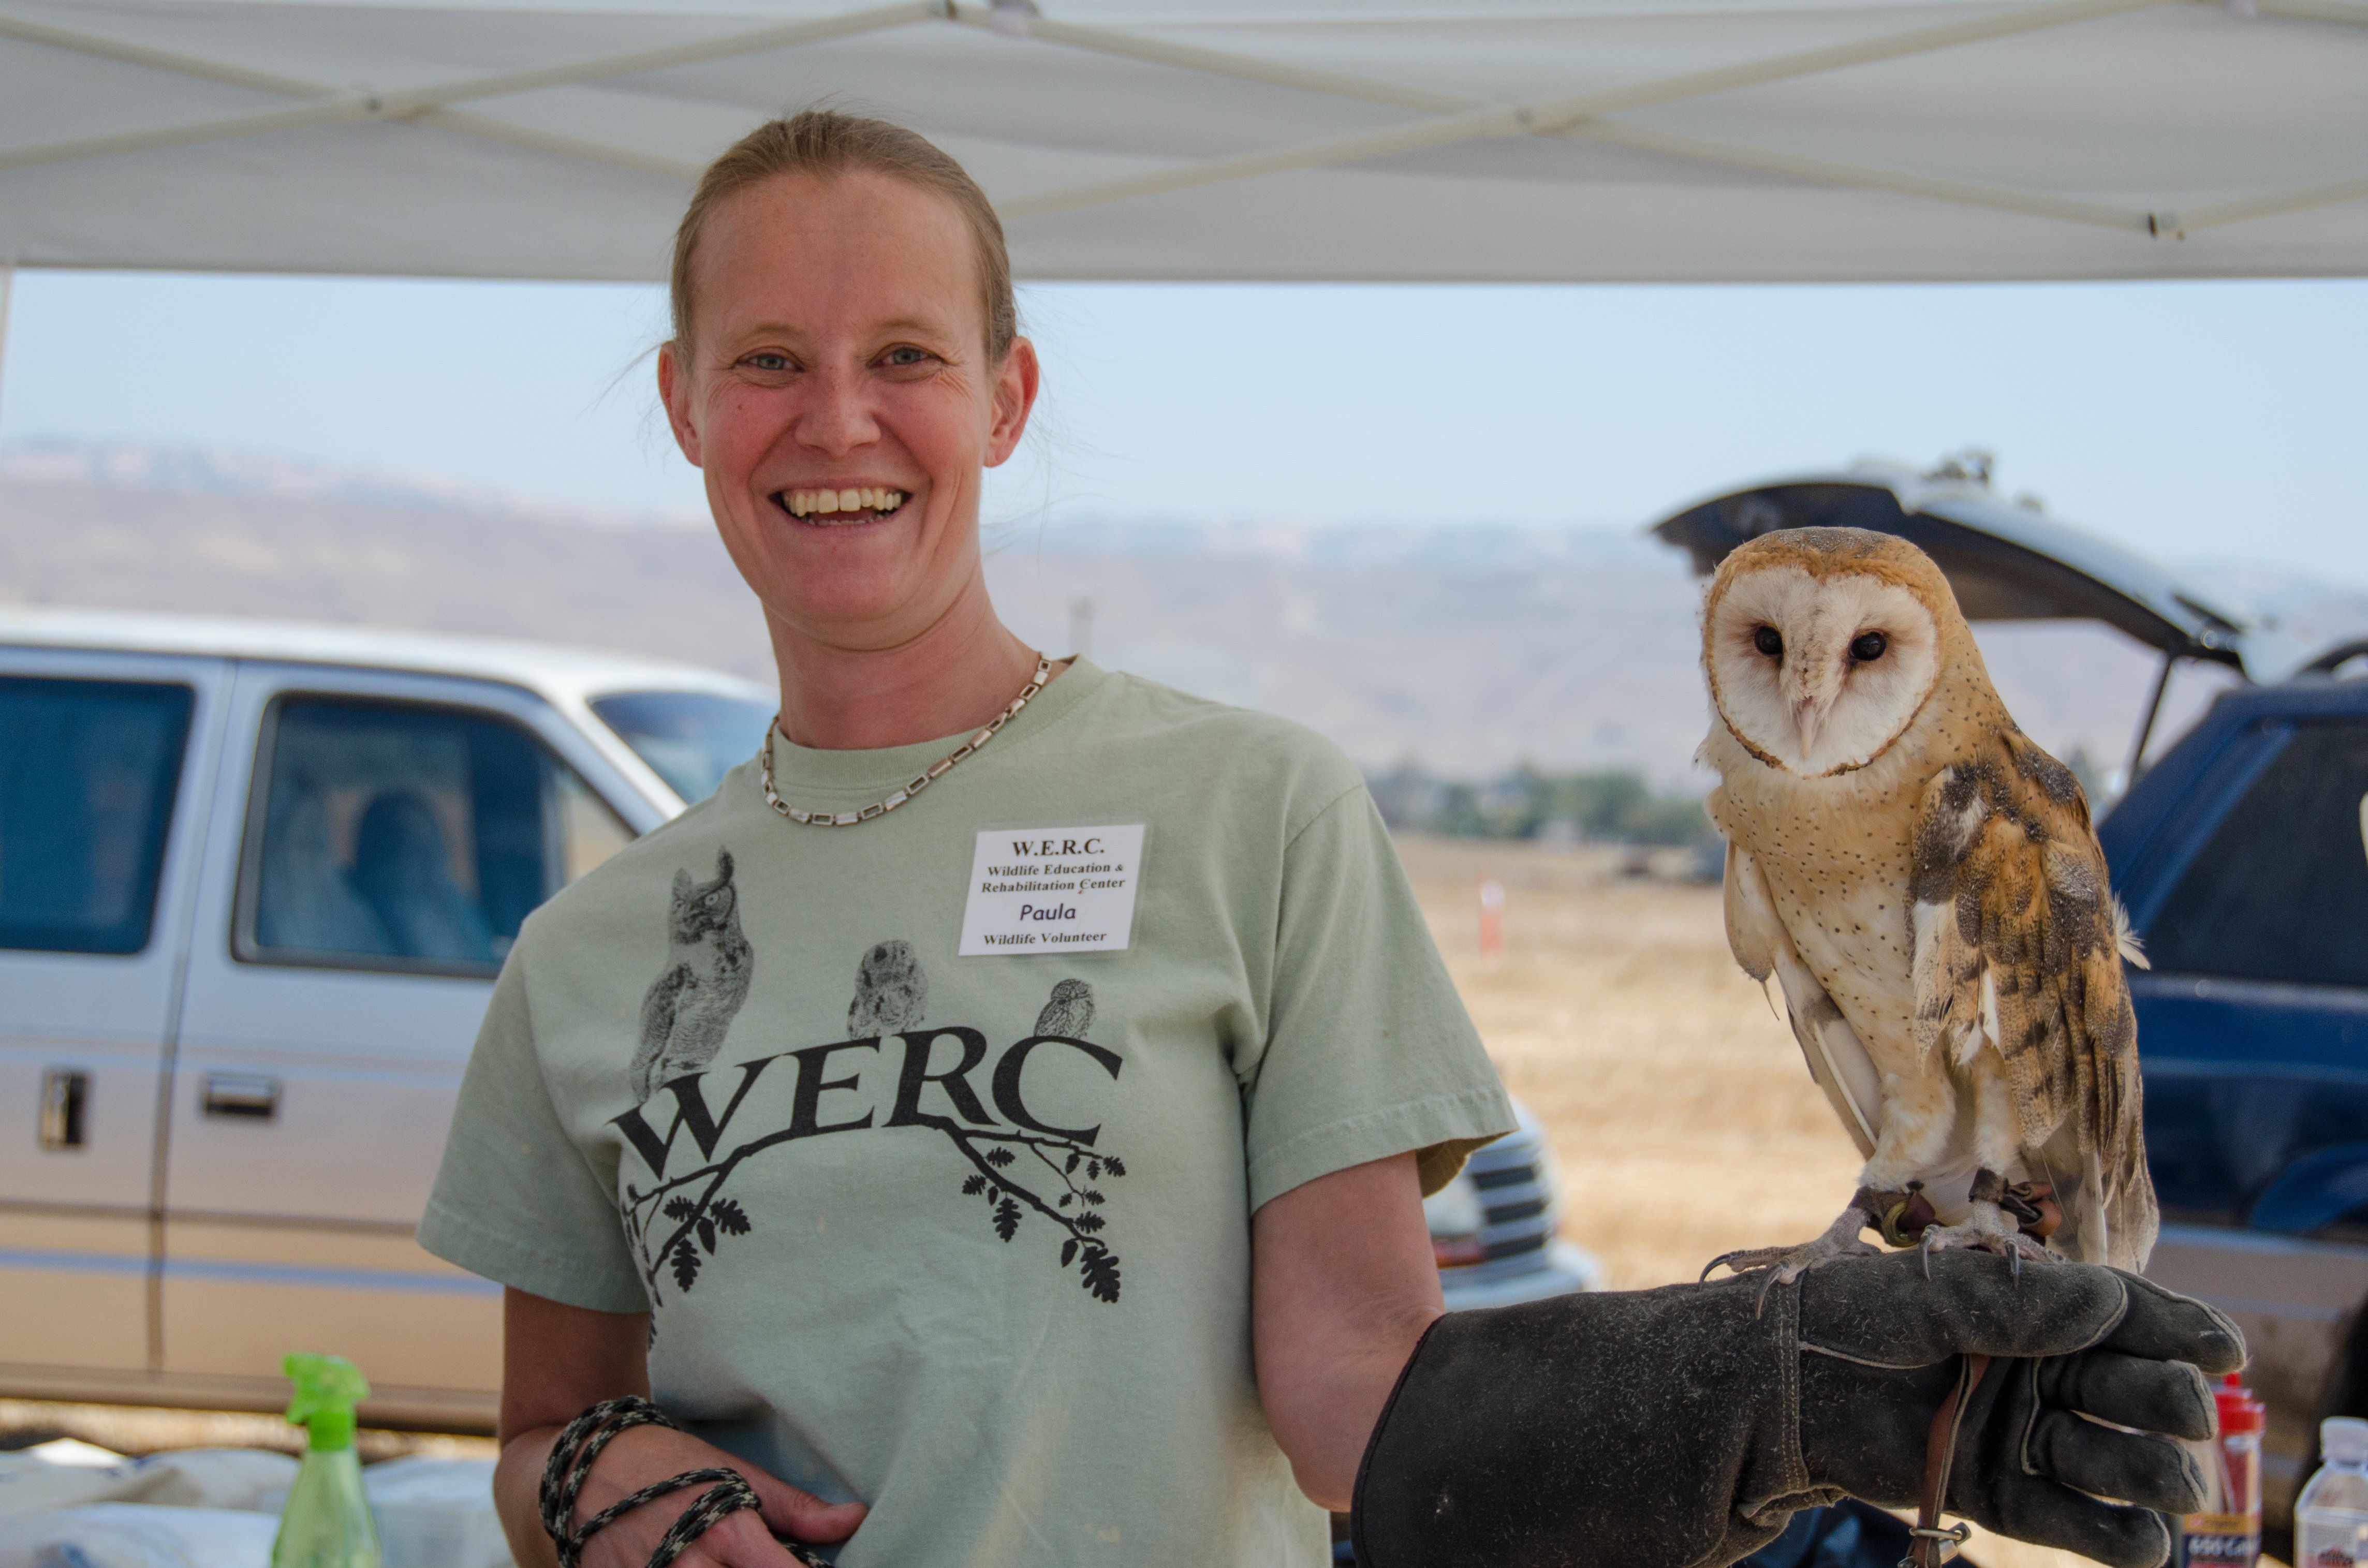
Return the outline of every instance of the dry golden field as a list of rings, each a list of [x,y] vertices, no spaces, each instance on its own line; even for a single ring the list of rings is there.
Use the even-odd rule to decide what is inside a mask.
[[[1859,1156],[1808,1074],[1788,1028],[1726,950],[1717,888],[1622,876],[1616,850],[1406,836],[1398,845],[1452,974],[1508,1088],[1548,1125],[1564,1182],[1563,1231],[1601,1259],[1616,1289],[1693,1279],[1710,1257],[1733,1247],[1804,1240],[1825,1228],[1855,1189]],[[1486,960],[1479,955],[1476,881],[1493,874],[1506,886],[1504,957]]]
[[[1404,835],[1397,845],[1454,980],[1508,1087],[1546,1124],[1561,1172],[1563,1233],[1600,1258],[1612,1288],[1640,1288],[1695,1278],[1708,1259],[1734,1247],[1804,1240],[1827,1225],[1854,1190],[1860,1157],[1809,1074],[1788,1027],[1727,952],[1718,888],[1624,875],[1617,850]],[[1975,1532],[1964,1557],[1981,1568],[2085,1568],[2087,1559]],[[1476,882],[1491,874],[1505,885],[1504,956],[1485,960],[1479,952]]]

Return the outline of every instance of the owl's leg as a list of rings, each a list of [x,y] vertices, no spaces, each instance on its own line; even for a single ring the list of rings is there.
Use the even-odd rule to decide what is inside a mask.
[[[2044,1261],[2055,1260],[2044,1244],[2023,1233],[2021,1221],[2004,1208],[2006,1171],[2021,1151],[2020,1127],[2000,1064],[1992,1050],[1982,1049],[1965,1064],[1974,1107],[1973,1151],[1980,1163],[1968,1195],[1969,1215],[1957,1225],[1930,1227],[1924,1233],[1922,1246],[1926,1255],[1953,1247],[1976,1248],[2007,1256],[2018,1272],[2024,1258]]]
[[[1917,1176],[1937,1163],[1945,1151],[1955,1115],[1954,1090],[1943,1073],[1885,1075],[1883,1081],[1882,1119],[1874,1153],[1862,1169],[1860,1187],[1849,1205],[1820,1237],[1796,1246],[1748,1249],[1721,1256],[1705,1267],[1704,1277],[1722,1265],[1737,1273],[1766,1268],[1760,1299],[1776,1284],[1791,1282],[1808,1269],[1840,1257],[1879,1255],[1882,1249],[1861,1239],[1862,1229],[1881,1229],[1884,1216],[1910,1196]]]

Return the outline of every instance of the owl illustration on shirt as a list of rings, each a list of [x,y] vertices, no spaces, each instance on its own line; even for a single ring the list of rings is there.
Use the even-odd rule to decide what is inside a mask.
[[[754,951],[744,935],[738,915],[734,861],[728,850],[719,848],[714,880],[697,884],[689,869],[677,869],[672,886],[666,963],[643,1000],[641,1040],[629,1070],[637,1104],[669,1081],[704,1069],[713,1059],[750,989]]]
[[[928,994],[928,980],[911,944],[899,938],[880,942],[866,951],[859,965],[856,989],[848,1016],[848,1038],[860,1039],[890,1034],[919,1024],[923,1019]]]
[[[1069,978],[1058,982],[1053,987],[1047,1004],[1040,1012],[1034,1033],[1040,1037],[1050,1036],[1084,1040],[1095,1016],[1095,1003],[1091,987],[1082,979]]]

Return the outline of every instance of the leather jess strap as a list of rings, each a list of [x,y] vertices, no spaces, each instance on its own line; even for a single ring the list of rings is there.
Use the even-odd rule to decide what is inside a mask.
[[[1960,1375],[1950,1394],[1936,1412],[1928,1432],[1924,1483],[1908,1554],[1899,1568],[1942,1568],[1953,1548],[1962,1546],[1970,1534],[1970,1527],[1963,1522],[1944,1529],[1939,1527],[1939,1518],[1945,1507],[1954,1449],[1968,1402],[1988,1369],[1991,1358],[1969,1353],[1964,1357]]]

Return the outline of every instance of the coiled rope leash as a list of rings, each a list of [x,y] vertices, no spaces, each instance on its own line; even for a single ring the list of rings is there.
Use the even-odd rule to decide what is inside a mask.
[[[723,1467],[694,1470],[640,1489],[587,1519],[578,1530],[570,1528],[577,1502],[595,1460],[609,1442],[632,1426],[655,1425],[680,1431],[680,1427],[652,1402],[635,1395],[598,1403],[569,1422],[552,1446],[539,1489],[541,1522],[555,1544],[560,1568],[579,1568],[582,1552],[590,1538],[622,1516],[652,1501],[695,1485],[713,1483],[674,1521],[653,1551],[647,1568],[666,1568],[698,1538],[730,1515],[742,1510],[761,1511],[761,1502],[749,1482],[736,1471]],[[793,1542],[782,1541],[784,1548],[806,1568],[829,1568],[825,1562]]]

